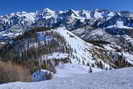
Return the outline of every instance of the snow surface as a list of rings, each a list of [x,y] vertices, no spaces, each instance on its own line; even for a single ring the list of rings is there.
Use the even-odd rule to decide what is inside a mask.
[[[46,60],[53,59],[61,59],[68,58],[68,54],[67,53],[55,52],[53,53],[41,56],[42,58],[40,59],[46,59],[44,60],[48,59]]]
[[[94,15],[95,18],[103,18],[102,13],[100,13],[96,10],[95,14]]]
[[[88,74],[83,74],[67,78],[63,78],[55,79],[47,81],[38,82],[26,83],[18,82],[6,84],[0,85],[0,89],[133,89],[133,68],[126,68],[124,69],[116,70],[100,72],[96,73]]]
[[[82,64],[83,60],[84,61],[86,65],[88,60],[90,62],[88,63],[92,63],[94,62],[90,59],[92,59],[92,55],[90,54],[88,50],[92,47],[92,45],[87,43],[81,39],[70,32],[66,30],[67,29],[60,27],[62,28],[58,28],[58,29],[54,31],[58,32],[61,36],[63,36],[68,44],[69,46],[70,44],[70,46],[73,50],[72,55],[75,56],[71,58],[71,62],[75,64]],[[85,59],[87,60],[86,63],[84,59]],[[82,62],[77,61],[79,60]]]
[[[87,19],[91,19],[90,12],[86,10],[81,10],[81,16],[86,18]]]
[[[128,53],[129,52],[124,52],[122,53],[125,58],[129,63],[133,64],[133,55]]]
[[[36,13],[43,16],[43,18],[48,19],[52,17],[56,17],[56,15],[55,15],[55,11],[51,10],[48,8],[43,9],[42,11]],[[43,15],[44,15],[44,16]]]
[[[85,74],[90,73],[91,70],[91,74],[93,72],[98,72],[103,71],[103,70],[96,68],[91,68],[87,66],[78,64],[64,64],[60,63],[59,65],[55,67],[56,71],[56,73],[55,74],[47,70],[41,69],[42,70],[38,70],[32,74],[32,81],[40,81],[47,80],[47,74],[49,74],[49,73],[53,75],[53,79],[61,78],[65,78],[79,75],[80,74]]]
[[[68,57],[71,59],[71,63],[74,64],[81,64],[85,65],[89,64],[90,66],[93,65],[98,66],[94,64],[96,63],[96,60],[93,60],[93,56],[90,51],[93,47],[94,48],[95,47],[91,44],[86,42],[80,38],[75,35],[71,32],[65,29],[67,28],[63,27],[59,27],[61,28],[57,28],[55,31],[59,33],[66,41],[68,46],[70,46],[71,49],[72,47],[72,52],[70,56]],[[103,64],[105,68],[109,69],[110,67],[109,65],[105,63],[101,60],[100,60]]]
[[[117,21],[115,25],[108,26],[107,28],[111,28],[114,27],[124,29],[132,29],[132,27],[124,26],[124,22],[122,21]]]
[[[76,64],[59,64],[56,68],[56,74],[53,76],[56,78],[63,78],[72,76],[76,76],[80,74],[85,74],[90,73],[90,67],[84,65]],[[99,72],[103,70],[96,68],[92,68],[91,71],[94,72]]]

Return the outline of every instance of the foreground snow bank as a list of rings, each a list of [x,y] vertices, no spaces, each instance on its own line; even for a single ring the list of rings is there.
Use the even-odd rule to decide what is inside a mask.
[[[108,71],[99,72],[90,74],[82,74],[74,77],[66,78],[55,79],[48,81],[37,82],[29,83],[23,83],[19,82],[13,83],[8,84],[0,85],[0,89],[133,89],[133,68],[126,68],[124,69]]]
[[[59,64],[56,68],[56,72],[54,76],[54,78],[62,78],[76,76],[80,74],[86,74],[91,72],[89,71],[93,72],[97,72],[104,71],[98,68],[91,68],[87,66],[78,64]]]
[[[56,68],[57,72],[56,70],[55,78],[61,78],[70,77],[74,76],[78,74],[84,74],[89,73],[89,67],[77,64],[59,64]]]
[[[103,71],[103,70],[96,68],[90,68],[90,67],[78,64],[68,64],[70,63],[66,64],[62,64],[60,63],[59,65],[55,67],[56,71],[56,73],[55,74],[47,70],[41,69],[42,70],[38,70],[32,74],[32,81],[41,81],[50,79],[48,78],[51,74],[51,78],[64,78],[69,77],[76,76],[80,74],[86,74],[91,72],[89,71],[94,72],[96,72]]]

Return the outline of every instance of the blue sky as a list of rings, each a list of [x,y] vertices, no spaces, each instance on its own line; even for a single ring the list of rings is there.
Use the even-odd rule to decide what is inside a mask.
[[[58,10],[75,9],[85,9],[92,10],[97,8],[99,9],[103,9],[120,10],[126,10],[133,11],[133,0],[0,0],[0,15],[8,14],[8,13],[20,11],[32,11],[39,10],[43,8],[49,8],[54,10]]]

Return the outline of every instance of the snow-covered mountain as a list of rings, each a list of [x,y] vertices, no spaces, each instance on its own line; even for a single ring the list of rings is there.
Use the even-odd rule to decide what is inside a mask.
[[[29,30],[29,32],[25,32],[24,34],[19,36],[14,39],[10,40],[9,42],[5,42],[1,48],[1,50],[0,54],[1,58],[7,60],[11,59],[24,60],[41,60],[42,63],[47,61],[51,60],[49,64],[50,64],[51,67],[51,61],[54,67],[61,62],[65,63],[80,64],[85,65],[91,68],[92,69],[91,71],[95,70],[96,69],[111,69],[113,68],[110,64],[106,62],[107,60],[104,61],[103,59],[94,57],[94,53],[93,51],[100,49],[100,48],[90,43],[88,43],[83,40],[79,37],[75,35],[64,27],[61,27],[56,29],[45,31],[41,31],[37,30],[37,32],[33,32]],[[89,73],[89,68],[88,71]],[[56,62],[57,64],[55,64]]]
[[[93,73],[97,69],[109,70],[115,68],[120,68],[128,66],[132,66],[133,61],[132,58],[132,49],[129,48],[131,47],[124,48],[122,45],[114,44],[118,42],[119,42],[120,38],[118,37],[112,37],[108,34],[104,32],[100,32],[103,30],[99,29],[94,30],[91,32],[87,34],[89,34],[88,36],[94,36],[99,37],[96,35],[101,35],[105,34],[109,37],[109,36],[111,37],[107,40],[113,40],[113,43],[110,42],[112,41],[106,42],[106,40],[94,39],[90,37],[90,40],[86,41],[83,36],[81,40],[80,35],[75,32],[80,32],[82,35],[82,32],[75,30],[72,31],[74,31],[73,33],[69,31],[64,27],[54,29],[48,30],[47,31],[43,28],[39,29],[34,29],[37,31],[31,30],[30,30],[21,35],[20,35],[15,38],[1,44],[0,55],[1,59],[8,60],[17,60],[15,59],[22,61],[28,60],[32,60],[34,61],[39,59],[43,66],[46,62],[48,66],[51,67],[57,66],[60,63],[65,63],[80,64],[85,65],[89,67],[88,70],[89,72],[89,68]],[[50,71],[55,72],[54,68]],[[84,31],[86,29],[79,29]],[[79,35],[79,37],[75,35],[75,34]],[[105,37],[102,38],[106,38],[106,36],[104,35]],[[116,42],[115,41],[114,39],[116,39]]]
[[[10,60],[17,60],[23,62],[27,61],[29,62],[34,61],[34,62],[38,61],[40,66],[52,72],[56,73],[59,64],[78,64],[82,65],[87,66],[86,68],[88,72],[94,72],[104,70],[108,70],[116,68],[120,68],[133,66],[133,33],[132,35],[133,29],[133,12],[119,11],[99,10],[97,9],[92,11],[84,10],[77,10],[55,11],[51,10],[47,8],[42,10],[34,12],[22,12],[12,13],[4,16],[0,16],[0,59],[5,61]],[[70,70],[68,69],[66,73]],[[35,70],[30,70],[33,71]]]
[[[64,26],[71,30],[75,28],[77,28],[88,25],[94,27],[98,27],[107,28],[105,27],[109,28],[113,26],[114,27],[120,28],[124,27],[125,28],[129,28],[133,27],[133,22],[132,17],[133,19],[133,13],[131,12],[118,12],[106,10],[99,10],[97,9],[92,11],[84,10],[72,10],[72,9],[64,11],[54,11],[47,8],[39,11],[33,12],[27,13],[29,12],[21,12],[13,13],[3,16],[0,17],[0,31],[3,31],[9,29],[11,32],[13,28],[17,28],[18,26],[22,28],[28,26],[40,26],[51,27],[55,27]]]
[[[4,34],[5,35],[0,35],[0,40],[7,40],[9,35],[9,37],[13,37],[18,35],[22,33],[26,30],[31,28],[32,27],[40,26],[41,27],[48,27],[52,28],[61,27],[66,27],[68,31],[69,30],[78,29],[78,28],[87,27],[94,29],[96,28],[100,28],[105,29],[108,33],[117,35],[118,34],[123,35],[127,34],[127,28],[128,30],[133,28],[133,14],[132,12],[120,11],[101,10],[95,9],[97,10],[88,11],[90,10],[74,10],[72,9],[64,11],[54,11],[47,8],[45,9],[34,12],[19,12],[8,14],[9,15],[0,16],[0,34]]]
[[[26,13],[28,12],[22,12],[12,13],[4,16],[0,16],[0,37],[1,45],[10,44],[15,47],[15,52],[20,53],[19,56],[23,56],[22,55],[20,51],[24,51],[23,46],[26,50],[26,47],[32,48],[32,47],[36,46],[36,43],[39,43],[38,47],[39,45],[40,47],[40,42],[41,41],[37,42],[36,41],[32,39],[33,40],[29,39],[35,37],[27,36],[30,37],[24,40],[12,41],[12,39],[15,39],[22,35],[30,30],[35,27],[45,27],[54,29],[56,34],[60,35],[59,38],[63,37],[62,42],[55,36],[54,32],[49,35],[45,37],[46,33],[42,33],[45,38],[41,38],[44,42],[42,45],[46,44],[44,40],[48,40],[47,46],[52,45],[53,40],[58,43],[61,43],[56,45],[61,46],[61,50],[65,50],[66,53],[58,52],[58,53],[50,52],[50,55],[58,56],[62,59],[62,56],[69,57],[68,53],[72,55],[70,59],[72,63],[77,63],[81,64],[90,65],[94,64],[93,66],[98,68],[95,64],[99,65],[105,65],[101,67],[109,69],[113,67],[119,67],[113,64],[119,60],[123,60],[121,61],[125,63],[123,64],[128,64],[128,66],[132,64],[132,58],[126,55],[128,55],[132,56],[132,46],[133,48],[132,40],[133,34],[132,36],[133,22],[133,14],[132,12],[120,11],[98,10],[98,9],[92,11],[84,10],[72,10],[72,9],[64,11],[54,11],[47,8],[42,10],[34,12]],[[66,47],[68,49],[63,49],[62,45]],[[47,54],[43,56],[41,57],[44,58]],[[47,57],[49,58],[48,59],[53,57],[51,56]],[[66,50],[73,50],[69,52]],[[46,54],[42,52],[42,54],[40,55]],[[49,49],[44,49],[47,50]]]
[[[7,62],[7,65],[0,69],[2,71],[0,77],[0,83],[8,82],[13,81],[41,81],[42,82],[28,83],[16,83],[4,85],[0,85],[1,89],[13,88],[14,89],[23,88],[21,89],[43,88],[53,89],[53,83],[56,88],[67,88],[71,89],[76,88],[90,88],[99,89],[106,88],[119,89],[132,88],[131,80],[132,68],[130,68],[119,70],[114,70],[119,68],[132,67],[133,65],[133,12],[120,11],[100,10],[96,9],[91,11],[87,10],[72,10],[72,9],[64,11],[54,11],[47,8],[34,12],[22,12],[12,13],[4,16],[0,16],[0,63],[4,62],[4,66]],[[26,78],[22,79],[25,75],[21,76],[23,71],[25,70]],[[12,68],[10,61],[15,65]],[[7,79],[7,77],[12,80],[8,81],[3,78]],[[42,81],[42,80],[47,80],[52,79],[53,80],[47,81]],[[6,77],[2,78],[2,73]],[[105,72],[107,70],[112,70],[114,71],[109,71]],[[10,72],[14,72],[14,76]],[[19,73],[18,72],[19,70],[23,70]],[[19,76],[17,80],[17,73]],[[87,74],[91,72],[93,74]],[[63,83],[64,85],[60,85]],[[93,73],[98,72],[100,73]],[[11,69],[14,68],[14,70]],[[27,79],[29,80],[23,80]]]

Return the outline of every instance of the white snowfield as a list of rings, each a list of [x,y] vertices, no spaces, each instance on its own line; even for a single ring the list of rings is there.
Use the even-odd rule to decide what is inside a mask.
[[[55,67],[56,69],[56,73],[53,73],[47,70],[41,69],[42,70],[38,70],[32,74],[32,81],[36,82],[34,81],[40,81],[47,80],[46,75],[50,73],[53,75],[53,79],[61,78],[65,78],[70,77],[81,74],[86,74],[92,72],[97,72],[104,71],[102,69],[98,68],[92,68],[84,65],[76,64],[71,64],[67,63],[69,64],[64,64],[60,63],[59,65]]]
[[[87,43],[75,35],[68,31],[67,31],[65,27],[60,27],[62,28],[59,28],[55,31],[57,32],[62,36],[63,36],[68,44],[69,46],[70,44],[70,46],[73,50],[72,55],[76,58],[71,58],[72,63],[76,63],[79,64],[84,61],[86,65],[88,63],[86,62],[89,61],[89,63],[93,63],[92,59],[91,61],[92,57],[92,55],[90,54],[88,50],[92,47],[92,45],[88,43]],[[78,58],[81,62],[78,63],[77,59],[78,61]],[[86,59],[86,60],[88,61],[86,61],[83,59]],[[90,60],[88,60],[87,59],[91,59]]]
[[[87,43],[83,40],[71,32],[65,29],[67,28],[63,27],[59,27],[61,28],[57,28],[55,31],[59,33],[66,41],[68,46],[70,46],[72,48],[72,52],[70,56],[69,57],[73,65],[74,64],[81,64],[85,65],[89,64],[91,66],[94,64],[94,66],[96,66],[96,68],[98,68],[97,65],[95,65],[96,64],[96,60],[93,60],[94,57],[93,56],[90,51],[93,47],[94,49],[94,47],[92,44],[88,43]],[[100,60],[103,64],[104,68],[110,69],[109,68],[111,67],[106,63],[105,63],[101,60]]]
[[[90,71],[90,67],[84,65],[76,64],[59,64],[56,68],[56,73],[54,74],[54,78],[63,78],[70,77],[81,74],[86,74],[91,72],[89,71],[96,72],[105,71],[99,68],[91,68],[91,69]]]
[[[0,85],[0,89],[133,89],[133,68],[124,68],[124,69],[108,71],[99,72],[90,74],[83,74],[72,77],[66,78],[53,79],[53,80],[39,82],[25,83],[19,82],[6,84]]]

